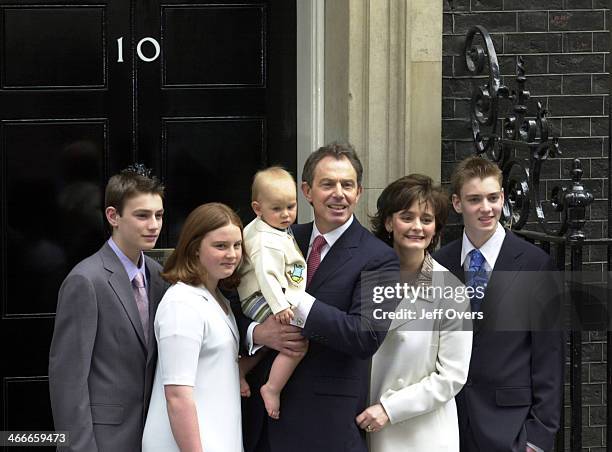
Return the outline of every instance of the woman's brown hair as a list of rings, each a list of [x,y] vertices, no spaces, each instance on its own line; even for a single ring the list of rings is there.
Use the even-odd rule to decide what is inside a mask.
[[[414,202],[429,204],[433,211],[435,219],[435,233],[427,250],[431,253],[438,244],[440,237],[440,232],[447,220],[449,207],[448,198],[442,188],[436,185],[430,177],[420,174],[411,174],[394,181],[385,188],[377,201],[377,213],[371,218],[372,230],[374,235],[389,245],[393,247],[393,236],[386,231],[385,222],[395,213],[410,208]]]
[[[202,240],[207,233],[227,225],[232,224],[239,227],[242,236],[243,226],[239,217],[231,208],[221,203],[206,203],[193,210],[186,219],[181,231],[176,247],[165,263],[164,270],[161,276],[167,281],[174,284],[180,281],[192,285],[199,285],[203,283],[205,275],[203,275],[199,262],[198,251]],[[219,287],[225,289],[232,289],[238,286],[240,279],[239,273],[235,270],[232,275],[218,282]]]

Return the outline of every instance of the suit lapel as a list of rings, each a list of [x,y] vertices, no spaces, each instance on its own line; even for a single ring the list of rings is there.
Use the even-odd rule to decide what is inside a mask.
[[[310,237],[312,233],[313,222],[305,224],[292,226],[293,235],[305,260],[307,257],[308,249],[309,245]]]
[[[132,324],[141,343],[143,352],[148,352],[144,338],[143,330],[131,285],[126,272],[119,259],[109,245],[105,244],[101,251],[101,255],[105,269],[111,272],[108,281],[127,314],[129,319]]]
[[[522,263],[520,258],[523,253],[523,249],[519,240],[512,232],[506,230],[506,235],[503,242],[485,293],[485,304],[490,304],[495,307],[500,304],[505,294],[509,293],[509,287],[516,278],[522,267]]]
[[[326,281],[331,278],[347,263],[352,259],[351,244],[347,243],[343,238],[349,231],[347,230],[329,250],[325,257],[320,264],[310,283],[308,290],[314,292]]]
[[[359,233],[362,227],[355,217],[349,227],[340,237],[329,250],[322,261],[310,284],[307,288],[307,291],[312,292],[316,291],[325,281],[329,279],[340,270],[348,262],[352,259],[353,253],[352,249],[358,247],[359,243]],[[294,226],[292,230],[297,243],[305,259],[307,258],[309,243],[313,228],[313,222],[307,224]]]
[[[446,258],[440,262],[459,279],[463,284],[467,284],[465,271],[461,262],[461,255],[463,240],[460,238],[448,244],[448,250],[446,250]],[[481,329],[483,320],[475,319],[472,322],[473,332],[475,339]],[[487,313],[490,307],[489,305],[488,307],[486,297],[483,304],[483,312]],[[489,289],[485,290],[485,296]]]
[[[239,334],[237,329],[237,325],[232,321],[231,308],[230,303],[221,292],[217,290],[217,292],[220,298],[219,303],[215,298],[208,289],[202,288],[195,288],[202,297],[206,299],[210,303],[214,303],[219,311],[221,316],[231,332],[237,345],[241,344],[240,343]],[[226,314],[219,304],[220,303],[224,303],[230,315]]]
[[[224,302],[228,310],[229,315],[222,312],[224,321],[229,328],[235,340],[239,349],[240,339],[239,333],[237,329],[237,325],[232,320],[232,312],[230,304],[228,300],[223,297],[222,302]]]
[[[151,360],[155,353],[156,347],[154,328],[154,322],[156,310],[164,290],[164,283],[160,275],[156,271],[151,271],[147,261],[147,258],[145,257],[148,285],[149,315],[149,334],[147,362]]]
[[[448,244],[447,258],[440,261],[443,265],[457,277],[461,282],[465,283],[465,273],[461,264],[461,258],[462,240],[458,239]]]
[[[310,286],[306,289],[310,292],[314,292],[326,281],[330,279],[344,267],[353,257],[353,248],[357,248],[359,244],[359,233],[361,226],[355,217],[349,227],[338,239],[328,251],[318,268],[311,281]]]

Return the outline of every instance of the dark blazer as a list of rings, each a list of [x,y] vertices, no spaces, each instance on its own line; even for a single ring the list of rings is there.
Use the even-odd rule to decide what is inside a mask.
[[[98,252],[82,261],[67,276],[60,289],[49,362],[49,384],[55,430],[69,431],[71,445],[63,450],[82,452],[111,451],[140,451],[145,417],[151,392],[157,354],[153,325],[156,308],[167,286],[160,276],[161,266],[151,259],[145,256],[148,286],[149,310],[148,348],[144,343],[143,331],[131,285],[123,265],[110,246],[106,242]]]
[[[550,257],[540,249],[506,230],[506,235],[487,288],[482,306],[483,320],[475,322],[472,355],[467,382],[456,398],[458,411],[462,452],[485,451],[489,452],[524,451],[527,442],[548,451],[552,451],[555,434],[559,426],[564,365],[564,351],[563,335],[557,324],[561,299],[555,288],[552,273],[555,269]],[[462,239],[458,239],[436,252],[434,258],[464,281],[464,271],[460,262]],[[540,315],[548,322],[541,322]]]
[[[362,271],[386,271],[394,274],[399,271],[399,261],[394,251],[375,237],[355,220],[331,248],[321,263],[306,291],[317,299],[308,317],[302,334],[310,340],[309,349],[282,392],[281,399],[280,419],[276,421],[268,418],[258,390],[265,381],[275,354],[271,353],[248,375],[253,396],[245,400],[243,416],[245,451],[300,452],[328,451],[341,452],[367,452],[364,434],[355,423],[355,417],[367,407],[369,380],[369,359],[382,343],[387,330],[373,328],[361,309],[369,310],[370,301],[361,294],[362,281],[360,277]],[[303,254],[307,255],[312,223],[294,226],[293,233]]]

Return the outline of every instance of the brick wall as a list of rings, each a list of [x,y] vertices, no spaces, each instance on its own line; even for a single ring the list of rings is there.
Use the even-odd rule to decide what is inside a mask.
[[[503,83],[512,87],[515,74],[515,63],[519,54],[524,57],[527,80],[526,88],[533,96],[527,105],[532,113],[538,100],[549,112],[555,134],[560,137],[561,157],[545,164],[546,191],[558,184],[570,187],[570,173],[573,158],[582,159],[585,185],[596,198],[588,211],[586,232],[589,239],[607,236],[607,209],[608,175],[607,160],[608,137],[609,49],[609,0],[453,0],[453,10],[445,1],[443,48],[443,99],[442,182],[447,183],[456,162],[474,152],[468,120],[472,88],[483,83],[468,74],[464,66],[463,47],[466,32],[474,25],[483,25],[491,33],[499,59]],[[590,452],[605,451],[605,334],[600,332],[585,332],[583,349],[583,447]],[[605,270],[606,250],[602,247],[585,248],[585,270]],[[457,237],[461,230],[460,219],[455,215],[450,221],[444,241]],[[531,217],[528,229],[539,230]],[[570,412],[566,407],[566,423]]]

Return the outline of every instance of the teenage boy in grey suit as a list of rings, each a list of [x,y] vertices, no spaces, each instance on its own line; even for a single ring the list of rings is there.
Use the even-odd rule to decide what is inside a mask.
[[[77,264],[64,281],[60,289],[49,362],[49,379],[51,403],[56,430],[68,431],[70,444],[65,450],[74,452],[121,451],[140,451],[143,427],[154,373],[156,357],[156,343],[153,331],[153,321],[156,309],[166,287],[160,276],[161,267],[142,253],[154,247],[162,226],[164,186],[141,165],[135,165],[108,180],[105,195],[105,216],[112,230],[111,238],[96,253]]]

